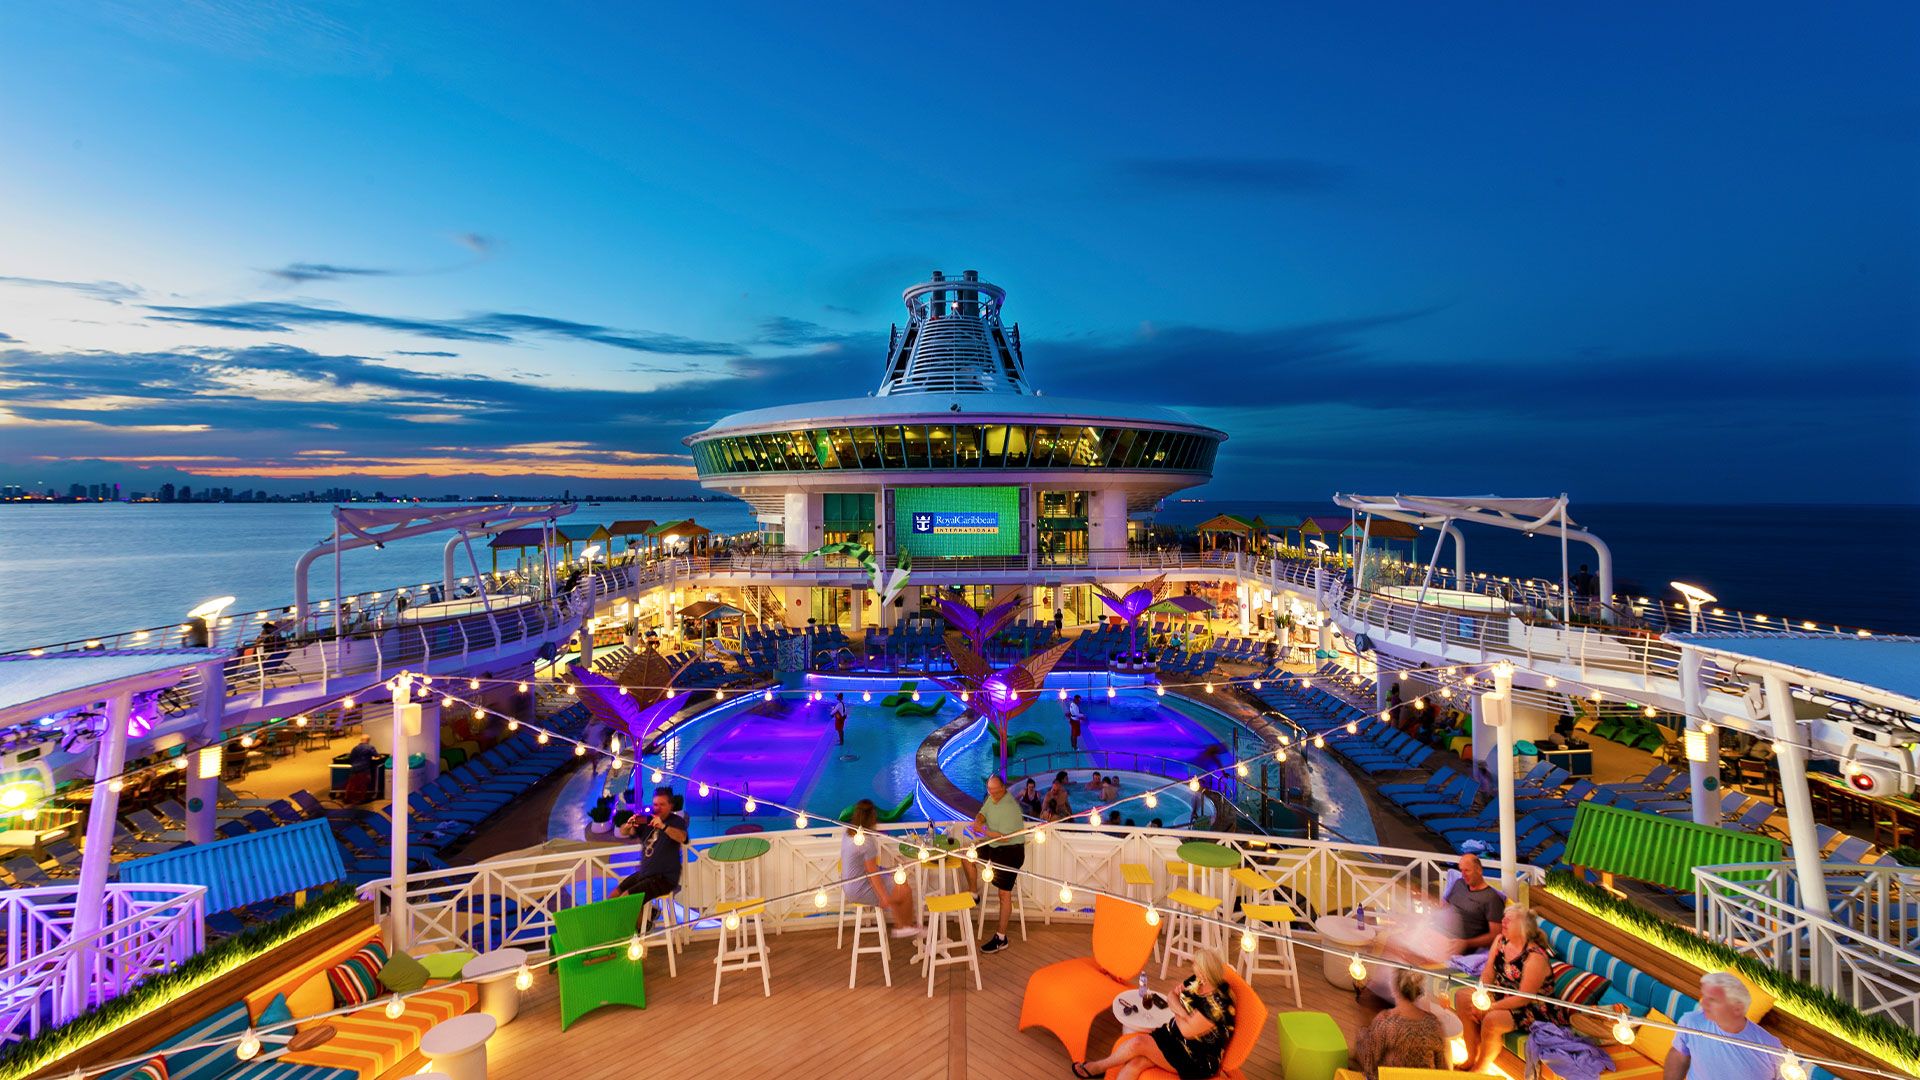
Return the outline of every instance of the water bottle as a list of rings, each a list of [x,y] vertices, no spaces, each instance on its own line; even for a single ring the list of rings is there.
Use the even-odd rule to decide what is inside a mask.
[[[1367,926],[1367,919],[1366,908],[1364,904],[1360,904],[1355,908],[1354,916],[1357,926],[1363,929]]]
[[[1146,991],[1148,983],[1148,977],[1144,966],[1137,979],[1137,988],[1140,994],[1144,995]]]

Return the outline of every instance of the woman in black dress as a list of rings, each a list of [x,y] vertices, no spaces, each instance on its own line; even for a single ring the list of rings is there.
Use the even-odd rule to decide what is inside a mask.
[[[1182,1080],[1206,1080],[1219,1074],[1235,1022],[1235,1006],[1221,955],[1205,951],[1193,957],[1193,973],[1173,996],[1173,1019],[1152,1031],[1122,1036],[1107,1057],[1093,1061],[1072,1063],[1072,1072],[1076,1077],[1098,1077],[1118,1066],[1117,1080],[1133,1080],[1152,1066],[1172,1072]]]

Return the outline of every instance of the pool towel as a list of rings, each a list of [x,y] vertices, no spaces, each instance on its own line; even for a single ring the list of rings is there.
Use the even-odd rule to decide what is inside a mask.
[[[1528,1031],[1525,1076],[1536,1077],[1543,1075],[1542,1066],[1550,1066],[1562,1080],[1598,1080],[1600,1074],[1613,1069],[1612,1057],[1601,1048],[1569,1029],[1548,1023],[1534,1023]]]

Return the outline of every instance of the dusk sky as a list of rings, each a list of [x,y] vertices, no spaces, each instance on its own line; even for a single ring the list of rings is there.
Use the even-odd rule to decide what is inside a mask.
[[[87,2],[0,6],[0,482],[396,488],[407,491],[662,491],[693,474],[681,438],[733,410],[872,390],[902,289],[937,269],[974,269],[1008,289],[1034,383],[1051,393],[1167,404],[1229,432],[1209,496],[1316,498],[1335,490],[1560,493],[1587,500],[1920,502],[1920,5],[1616,5],[1190,6],[610,5],[589,16],[568,5]]]

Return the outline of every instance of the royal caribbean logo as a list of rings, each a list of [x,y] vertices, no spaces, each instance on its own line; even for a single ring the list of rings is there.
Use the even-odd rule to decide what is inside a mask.
[[[921,513],[917,512],[912,515],[911,529],[914,534],[925,535],[998,534],[998,512],[979,512]]]

